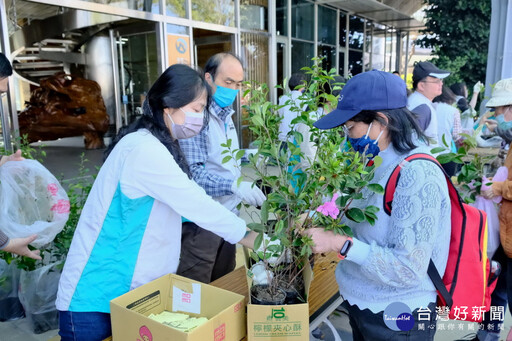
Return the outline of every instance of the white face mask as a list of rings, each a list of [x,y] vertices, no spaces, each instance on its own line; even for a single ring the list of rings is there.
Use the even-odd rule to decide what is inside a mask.
[[[204,109],[201,113],[191,112],[185,112],[183,109],[179,108],[185,115],[185,122],[182,124],[175,124],[170,114],[168,112],[167,114],[172,124],[171,129],[173,137],[177,139],[185,139],[190,138],[197,135],[201,130],[203,126],[204,114]]]

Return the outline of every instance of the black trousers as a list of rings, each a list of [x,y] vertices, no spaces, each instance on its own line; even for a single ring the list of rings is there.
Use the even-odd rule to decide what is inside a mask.
[[[177,274],[189,278],[205,283],[209,283],[217,279],[234,270],[236,261],[236,245],[228,243],[223,239],[215,234],[200,227],[194,223],[190,222],[184,222],[182,228],[182,236],[180,262],[178,267]]]
[[[428,316],[431,320],[423,320],[419,321],[418,316],[418,308],[411,313],[416,323],[410,331],[395,331],[387,327],[384,321],[383,315],[383,311],[377,313],[373,313],[368,309],[360,310],[357,305],[350,305],[346,300],[341,304],[348,311],[350,323],[352,329],[353,341],[382,341],[386,340],[393,341],[410,340],[415,341],[434,340],[434,336],[436,331],[436,304],[431,302],[428,306],[431,312]]]

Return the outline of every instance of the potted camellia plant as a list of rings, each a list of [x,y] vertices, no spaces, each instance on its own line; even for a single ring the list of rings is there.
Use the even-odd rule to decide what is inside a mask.
[[[278,112],[280,106],[269,102],[269,90],[266,84],[248,84],[248,90],[244,93],[247,103],[245,107],[257,150],[248,157],[248,166],[255,174],[259,185],[267,189],[267,198],[257,216],[251,215],[254,221],[247,226],[258,233],[252,258],[259,268],[258,273],[264,273],[264,285],[251,287],[252,303],[274,304],[306,302],[302,273],[312,260],[312,240],[303,234],[308,228],[321,226],[336,233],[353,234],[346,224],[346,220],[375,222],[377,208],[372,206],[362,209],[350,207],[353,201],[362,197],[361,190],[365,187],[377,192],[383,192],[382,186],[370,184],[376,167],[380,164],[378,156],[370,166],[367,157],[346,148],[346,141],[341,128],[322,131],[313,127],[313,123],[326,112],[325,107],[336,107],[337,98],[324,90],[327,84],[336,89],[344,84],[333,84],[334,69],[329,72],[322,70],[319,59],[314,59],[314,66],[302,68],[310,79],[304,86],[305,90],[298,101],[287,103],[298,116],[291,122],[294,127],[301,125],[301,129],[292,129],[288,135],[288,141],[284,149],[278,137],[281,118]],[[242,157],[243,151],[231,150],[229,141],[225,146],[225,160]],[[304,153],[305,142],[314,153]]]

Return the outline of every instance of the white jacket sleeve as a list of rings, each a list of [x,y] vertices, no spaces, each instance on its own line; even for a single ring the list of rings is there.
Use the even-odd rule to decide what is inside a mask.
[[[129,194],[142,196],[147,195],[167,205],[180,215],[192,221],[203,228],[216,234],[233,244],[239,242],[245,234],[246,228],[245,221],[236,216],[236,215],[206,194],[206,192],[183,172],[167,149],[161,143],[146,143],[136,148],[127,156],[121,178],[121,188]]]

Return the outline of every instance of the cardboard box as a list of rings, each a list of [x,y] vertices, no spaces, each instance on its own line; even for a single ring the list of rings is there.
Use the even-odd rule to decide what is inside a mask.
[[[313,277],[313,272],[309,263],[308,263],[303,272],[303,276],[305,287],[306,303],[289,305],[257,305],[249,303],[247,307],[247,333],[249,341],[267,341],[288,340],[307,341],[310,339],[309,332],[309,305],[307,302],[309,294],[309,290]],[[249,291],[252,285],[252,280],[248,278]]]
[[[135,340],[204,341],[241,340],[246,334],[246,325],[244,303],[244,296],[198,282],[173,274],[169,274],[137,288],[111,301],[111,318],[113,337],[114,341]],[[207,317],[209,321],[188,333],[182,332],[148,318],[151,313],[158,314],[165,310],[184,313],[194,317]]]

